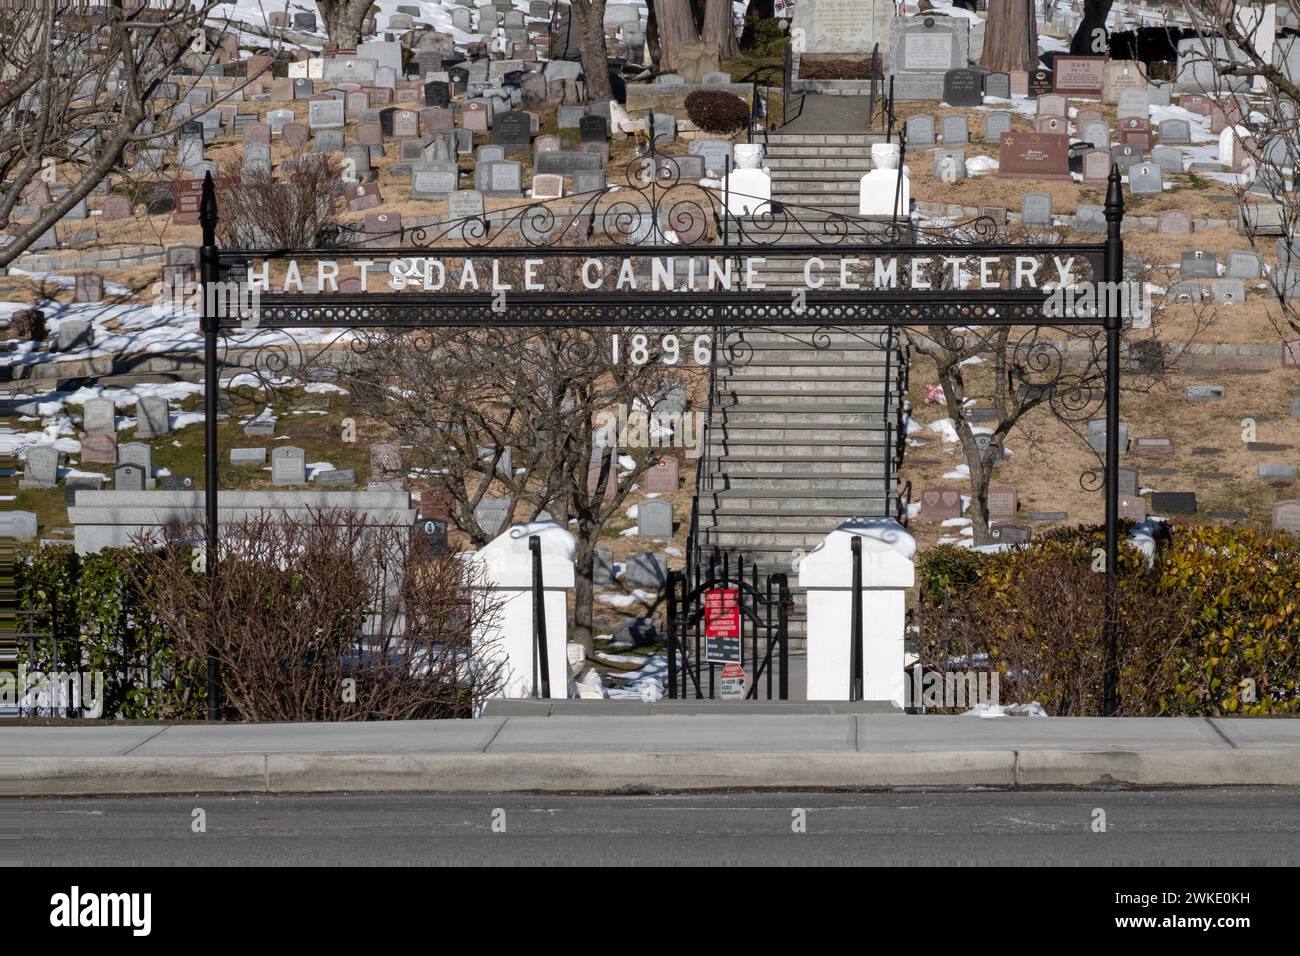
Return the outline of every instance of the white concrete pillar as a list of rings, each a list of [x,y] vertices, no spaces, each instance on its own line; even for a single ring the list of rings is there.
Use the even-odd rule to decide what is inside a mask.
[[[568,697],[567,626],[568,591],[574,587],[573,555],[577,546],[573,535],[552,521],[511,526],[479,551],[465,556],[483,575],[478,587],[497,607],[496,614],[482,624],[474,639],[476,648],[487,647],[502,669],[502,688],[497,697],[522,698],[540,695],[540,665],[533,635],[533,561],[528,538],[536,534],[540,539],[550,690],[552,698],[563,699]]]
[[[862,563],[862,621],[863,700],[891,701],[900,708],[904,707],[904,656],[905,592],[915,584],[914,562],[916,539],[896,521],[887,518],[856,518],[839,525],[818,547],[800,561],[798,572],[799,586],[807,591],[807,699],[812,700],[848,700],[850,696],[853,556],[850,544],[855,537],[861,539]]]

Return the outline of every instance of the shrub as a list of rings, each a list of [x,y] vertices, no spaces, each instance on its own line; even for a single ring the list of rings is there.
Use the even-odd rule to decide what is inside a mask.
[[[1118,571],[1118,609],[1122,639],[1119,682],[1120,713],[1130,715],[1300,714],[1298,638],[1300,634],[1300,604],[1293,583],[1300,578],[1300,542],[1283,535],[1260,536],[1243,529],[1178,525],[1162,545],[1151,569],[1136,548],[1122,546]],[[1056,531],[1025,547],[976,557],[975,574],[946,548],[925,552],[918,562],[920,589],[914,618],[921,661],[929,669],[964,668],[970,660],[997,667],[1005,700],[1039,700],[1052,715],[1100,714],[1105,654],[1103,627],[1104,575],[1094,570],[1096,550],[1105,544],[1099,527]]]
[[[751,112],[749,105],[733,94],[719,90],[700,90],[687,95],[685,105],[689,118],[694,125],[707,132],[721,134],[731,134],[746,128],[750,120]]]
[[[103,676],[103,718],[140,719],[198,718],[204,714],[205,691],[199,677],[203,665],[179,654],[147,607],[144,595],[132,577],[140,558],[138,551],[111,549],[81,558],[68,546],[43,546],[35,548],[19,567],[18,586],[19,607],[26,612],[25,630],[40,635],[19,645],[19,661],[30,672],[68,671]]]
[[[377,527],[351,512],[316,511],[300,516],[262,514],[227,526],[219,544],[217,588],[191,569],[193,550],[202,540],[202,529],[192,526],[167,528],[160,547],[144,556],[137,570],[137,584],[148,593],[150,607],[183,656],[205,657],[212,634],[222,676],[222,700],[231,715],[250,721],[356,720],[466,717],[501,685],[493,648],[472,643],[472,636],[497,612],[495,603],[474,587],[468,566],[453,556],[422,554],[409,528]]]
[[[328,155],[300,152],[279,166],[279,179],[267,172],[244,170],[237,164],[223,165],[218,185],[218,238],[223,245],[245,248],[309,248],[324,244],[338,229],[338,216],[346,187],[341,178],[341,168],[337,159]]]
[[[759,20],[755,26],[755,42],[753,54],[764,57],[782,55],[789,46],[790,39],[785,29],[786,21],[779,18],[767,18]]]

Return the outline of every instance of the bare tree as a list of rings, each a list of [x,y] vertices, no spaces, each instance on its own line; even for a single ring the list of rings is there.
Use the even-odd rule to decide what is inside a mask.
[[[0,229],[9,228],[9,241],[0,247],[0,267],[10,263],[40,238],[118,167],[129,148],[169,144],[181,125],[226,101],[234,91],[217,96],[208,104],[194,107],[186,118],[171,117],[170,106],[187,98],[186,84],[172,79],[174,67],[186,64],[194,74],[190,88],[196,84],[204,66],[218,59],[206,19],[217,3],[170,0],[149,6],[119,2],[100,7],[60,2],[43,4],[32,10],[0,7],[0,117]],[[62,175],[69,187],[45,206],[33,220],[16,226],[11,219],[24,196],[44,182],[46,190]]]
[[[1279,334],[1288,339],[1300,332],[1300,309],[1294,296],[1300,293],[1300,279],[1291,238],[1300,228],[1300,200],[1293,186],[1300,163],[1300,81],[1285,65],[1299,50],[1300,39],[1291,34],[1277,36],[1275,22],[1264,6],[1224,6],[1186,1],[1181,6],[1196,33],[1189,59],[1208,67],[1213,78],[1208,90],[1216,125],[1233,131],[1221,140],[1221,154],[1227,146],[1229,154],[1218,157],[1240,176],[1231,187],[1238,200],[1245,233],[1255,251],[1273,253],[1272,241],[1279,236],[1289,249],[1270,276],[1276,309],[1271,316]],[[1289,9],[1293,20],[1300,19],[1300,0],[1287,0],[1276,7]],[[1268,95],[1244,98],[1252,86],[1263,89]]]
[[[1045,448],[1040,426],[1048,415],[1086,439],[1086,422],[1104,413],[1105,332],[1095,327],[951,327],[932,325],[904,330],[910,347],[933,362],[946,411],[964,453],[969,472],[970,510],[975,545],[995,544],[989,524],[988,491],[996,466],[1005,454],[1007,439],[1015,433],[1033,455]],[[1173,372],[1198,335],[1214,321],[1213,311],[1196,304],[1189,340],[1174,347],[1159,340],[1157,320],[1164,303],[1146,304],[1142,299],[1152,287],[1169,287],[1173,280],[1154,276],[1150,266],[1135,259],[1128,262],[1122,288],[1111,290],[1092,279],[1059,291],[1053,307],[1064,310],[1059,314],[1096,315],[1101,307],[1121,310],[1128,317],[1151,316],[1144,330],[1129,322],[1122,334],[1121,349],[1129,361],[1122,387],[1127,392],[1146,393],[1157,387]],[[977,424],[971,418],[977,400],[993,414]],[[1102,462],[1099,458],[1088,484],[1099,488]],[[935,287],[950,282],[936,271],[931,278]]]
[[[505,499],[510,519],[536,520],[545,511],[577,537],[574,639],[591,651],[595,552],[603,528],[624,509],[634,484],[659,460],[658,451],[628,448],[624,457],[610,435],[602,433],[603,413],[651,409],[666,383],[667,369],[663,364],[614,361],[609,335],[589,330],[454,329],[429,333],[374,333],[353,348],[356,358],[345,378],[364,412],[391,429],[402,444],[412,446],[413,464],[447,490],[453,500],[452,521],[478,547],[492,539],[501,529],[484,526],[475,512],[487,497]]]
[[[604,24],[606,0],[570,0],[569,8],[578,25],[580,54],[588,100],[607,100],[613,98],[609,76],[608,53]]]
[[[980,66],[999,71],[1031,71],[1037,69],[1039,64],[1034,0],[989,0],[988,17]]]

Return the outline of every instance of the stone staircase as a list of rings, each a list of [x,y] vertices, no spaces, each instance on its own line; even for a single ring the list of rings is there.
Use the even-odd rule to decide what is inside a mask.
[[[774,201],[796,208],[801,219],[817,218],[819,209],[829,213],[856,215],[858,211],[858,195],[860,178],[871,169],[870,144],[886,140],[883,133],[857,132],[782,132],[769,133],[765,161],[771,172]]]
[[[733,332],[729,337],[719,356],[736,355],[736,361],[719,363],[710,411],[707,468],[700,481],[697,542],[706,552],[714,548],[743,555],[764,573],[786,572],[795,593],[795,611],[790,620],[791,643],[796,649],[805,645],[805,606],[792,565],[799,551],[808,552],[847,517],[892,515],[895,511],[897,462],[893,460],[899,398],[897,391],[901,356],[883,327],[824,333],[814,348],[812,329],[776,328]],[[873,133],[782,132],[770,135],[766,160],[773,177],[773,198],[797,224],[773,244],[766,236],[760,243],[769,248],[761,274],[768,288],[802,288],[804,256],[779,256],[780,245],[812,244],[828,234],[827,216],[857,214],[859,180],[870,168],[870,145],[885,138]],[[827,276],[838,271],[837,246],[829,243],[820,253]],[[871,242],[872,223],[864,223],[862,245]]]

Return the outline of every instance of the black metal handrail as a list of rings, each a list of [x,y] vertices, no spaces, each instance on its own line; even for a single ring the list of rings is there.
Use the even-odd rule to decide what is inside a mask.
[[[858,701],[863,699],[863,675],[862,644],[863,630],[861,537],[856,535],[851,540],[852,568],[851,588],[850,680],[849,701]]]
[[[539,535],[529,535],[529,548],[532,558],[533,640],[536,654],[535,659],[540,670],[540,683],[535,678],[534,687],[540,686],[540,698],[551,699],[551,693],[544,597],[544,585]]]

